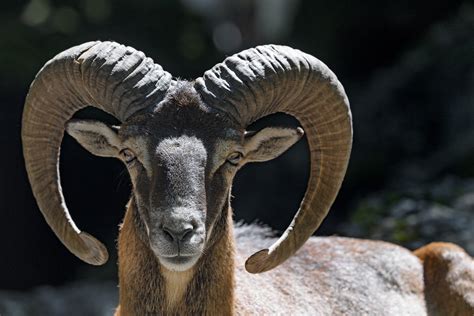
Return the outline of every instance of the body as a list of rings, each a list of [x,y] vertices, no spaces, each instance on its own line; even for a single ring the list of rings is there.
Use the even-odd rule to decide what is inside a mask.
[[[160,265],[149,248],[137,238],[134,222],[133,202],[128,209],[119,239],[120,295],[121,305],[115,315],[198,315],[276,315],[280,314],[315,315],[444,315],[448,312],[454,315],[470,315],[472,309],[467,302],[473,292],[474,277],[472,259],[459,247],[449,244],[432,244],[413,253],[405,248],[385,242],[338,237],[312,237],[293,258],[276,269],[260,275],[250,274],[244,268],[244,262],[250,253],[275,241],[270,230],[256,225],[238,225],[233,229],[230,208],[223,223],[231,229],[223,231],[218,243],[209,249],[208,256],[200,260],[191,271],[173,273]],[[433,270],[441,271],[440,267],[449,263],[451,272],[464,268],[464,273],[447,280],[433,275]],[[459,293],[450,293],[447,289],[463,281],[469,288],[464,289],[465,298]],[[430,267],[424,268],[423,260],[428,256],[436,256],[437,262],[431,260]],[[440,302],[452,302],[441,310]],[[452,260],[441,259],[442,253]]]

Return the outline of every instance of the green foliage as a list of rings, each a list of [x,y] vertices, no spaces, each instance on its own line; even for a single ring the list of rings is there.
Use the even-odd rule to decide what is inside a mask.
[[[414,230],[408,225],[405,219],[401,218],[402,219],[397,219],[395,222],[395,226],[394,226],[391,239],[395,242],[399,244],[401,244],[416,240],[417,240],[418,237]]]

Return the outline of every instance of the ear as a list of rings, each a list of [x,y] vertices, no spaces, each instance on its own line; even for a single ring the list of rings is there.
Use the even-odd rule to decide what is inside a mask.
[[[117,134],[116,127],[112,128],[102,122],[89,120],[70,120],[66,125],[66,129],[67,133],[77,140],[84,148],[96,156],[109,157],[116,157],[121,149],[121,142]]]
[[[298,128],[294,129],[290,128],[278,128],[273,127],[269,128],[265,128],[258,132],[246,132],[244,144],[244,155],[246,162],[261,162],[270,160],[276,158],[287,150],[303,136],[304,132],[302,128]]]

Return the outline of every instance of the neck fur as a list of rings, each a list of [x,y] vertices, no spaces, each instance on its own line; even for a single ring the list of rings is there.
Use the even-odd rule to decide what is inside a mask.
[[[232,230],[232,221],[230,209],[225,212],[215,225],[210,247],[206,248],[205,253],[194,267],[187,271],[181,272],[171,271],[162,266],[148,246],[140,236],[140,231],[137,224],[138,214],[135,204],[131,200],[120,232],[118,245],[119,255],[119,273],[120,305],[115,315],[147,315],[151,314],[168,315],[229,315],[234,313],[234,246]]]
[[[194,275],[194,268],[187,271],[180,272],[172,271],[162,267],[161,271],[163,275],[165,283],[165,292],[166,302],[167,306],[171,306],[176,307],[181,303],[186,292],[187,287]]]

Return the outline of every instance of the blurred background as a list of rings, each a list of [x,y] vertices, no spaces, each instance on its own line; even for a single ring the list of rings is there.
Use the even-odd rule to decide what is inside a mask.
[[[376,1],[266,0],[164,0],[160,1],[88,0],[73,1],[57,0],[1,1],[0,11],[0,315],[111,315],[117,302],[117,273],[115,243],[130,191],[130,182],[120,162],[110,159],[93,157],[66,135],[61,154],[61,176],[67,203],[77,225],[105,242],[112,257],[104,267],[87,266],[67,251],[49,229],[36,206],[25,172],[20,139],[21,117],[24,99],[36,72],[54,55],[72,46],[91,40],[113,40],[133,47],[144,52],[176,77],[194,79],[232,53],[261,44],[274,43],[292,46],[320,58],[338,75],[351,101],[355,134],[353,152],[346,180],[333,208],[317,235],[339,235],[388,240],[412,249],[433,240],[455,241],[474,256],[474,4],[465,0]],[[308,170],[307,147],[304,139],[283,156],[269,163],[247,166],[235,179],[233,204],[236,221],[260,222],[280,231],[286,228],[304,193]],[[270,125],[297,125],[296,121],[283,115],[274,115],[255,124],[254,128]],[[103,113],[87,109],[78,113],[78,117],[111,120]]]

